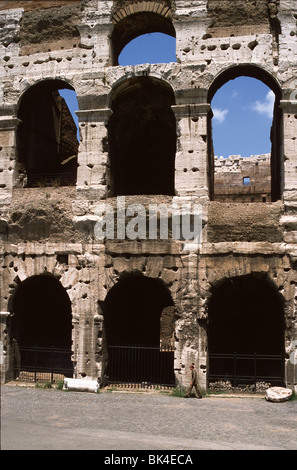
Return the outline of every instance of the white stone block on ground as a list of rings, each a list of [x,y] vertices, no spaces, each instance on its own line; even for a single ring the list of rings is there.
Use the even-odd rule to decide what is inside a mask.
[[[99,388],[99,383],[95,380],[83,379],[65,378],[64,381],[63,388],[64,390],[73,391],[80,391],[93,392],[97,393]]]
[[[292,390],[287,388],[279,387],[272,387],[266,390],[266,395],[265,397],[267,401],[276,402],[283,402],[288,400],[292,395]]]

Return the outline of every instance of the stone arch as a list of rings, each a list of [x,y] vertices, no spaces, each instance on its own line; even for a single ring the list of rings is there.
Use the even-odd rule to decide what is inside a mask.
[[[118,65],[118,58],[121,51],[130,41],[143,34],[157,32],[163,33],[175,37],[175,30],[171,18],[171,7],[167,2],[154,0],[156,1],[140,2],[136,2],[117,8],[112,15],[112,21],[114,26],[111,38],[114,65]]]
[[[109,291],[102,305],[104,321],[104,341],[103,356],[105,357],[103,375],[105,381],[119,383],[138,383],[143,382],[155,384],[164,384],[171,385],[175,383],[174,372],[174,361],[173,344],[175,320],[174,305],[170,292],[161,280],[145,276],[138,272],[122,273],[117,283]]]
[[[54,371],[69,376],[73,376],[73,364],[71,360],[72,348],[72,313],[71,302],[65,289],[55,276],[49,273],[30,276],[23,281],[15,280],[17,285],[9,301],[10,319],[10,332],[13,356],[13,372],[16,377],[23,371],[37,372],[37,370],[50,373]]]
[[[107,295],[103,305],[104,325],[107,344],[144,344],[156,346],[160,346],[162,313],[166,316],[170,315],[169,308],[174,306],[170,291],[160,279],[151,278],[138,273],[123,273],[116,284],[111,288]],[[173,333],[174,326],[172,323],[172,317],[169,321],[172,327],[171,336]]]
[[[283,171],[282,144],[282,114],[280,106],[280,101],[282,98],[282,90],[278,82],[274,76],[263,68],[253,64],[241,64],[231,66],[218,73],[210,85],[207,100],[210,103],[216,92],[225,84],[229,81],[242,76],[254,78],[264,83],[267,87],[271,89],[275,95],[275,101],[273,118],[270,137],[271,141],[271,201],[281,200],[283,184]],[[212,168],[210,180],[210,192],[212,199],[214,195],[214,173],[213,150],[211,123],[211,115],[209,119],[208,143],[209,155],[208,154],[210,168]]]
[[[176,120],[171,107],[175,101],[174,93],[171,87],[162,80],[150,77],[134,77],[121,82],[112,90],[110,107],[113,112],[108,124],[108,132],[110,171],[109,191],[112,196],[146,194],[157,194],[174,195],[174,173],[176,146]]]
[[[72,327],[72,323],[71,302],[65,289],[60,282],[54,275],[48,274],[37,274],[29,277],[21,282],[19,280],[9,303],[9,308],[12,315],[12,337],[17,341],[19,345],[32,346],[36,345],[41,346],[50,346],[70,348],[72,341],[71,335]]]
[[[17,106],[17,116],[19,120],[16,140],[18,163],[23,166],[27,178],[26,186],[30,187],[42,184],[46,186],[51,185],[74,185],[76,181],[78,147],[77,128],[65,101],[59,94],[58,90],[63,89],[75,90],[69,83],[59,79],[47,79],[39,81],[25,90],[21,97]]]
[[[247,355],[258,355],[272,358],[278,356],[278,372],[283,383],[284,359],[284,301],[276,286],[267,273],[257,273],[253,272],[250,274],[226,278],[216,283],[213,287],[211,295],[208,301],[208,324],[207,328],[209,363],[209,374],[211,378],[215,375],[223,377],[232,374],[233,362],[227,363],[222,360],[216,363],[214,356],[224,356],[236,354]],[[268,377],[273,376],[275,369],[275,362],[271,365],[267,359],[268,366],[264,371],[263,363],[259,363],[259,369],[257,373]]]

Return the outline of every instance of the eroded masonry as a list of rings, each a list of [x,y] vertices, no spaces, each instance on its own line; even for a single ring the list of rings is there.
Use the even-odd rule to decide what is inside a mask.
[[[34,371],[35,349],[59,351],[50,364],[39,364],[74,377],[97,379],[102,386],[111,383],[141,383],[173,386],[190,382],[189,364],[195,362],[202,388],[229,380],[232,386],[268,383],[296,388],[297,305],[297,6],[295,0],[152,0],[97,0],[13,1],[0,1],[0,50],[1,70],[0,93],[0,252],[2,383],[15,379],[26,371]],[[218,89],[230,80],[244,75],[264,82],[275,94],[270,154],[244,160],[233,156],[227,162],[215,157],[213,149],[211,100]],[[120,66],[118,58],[125,45],[140,34],[160,32],[176,38],[176,62]],[[197,243],[190,242],[181,232],[172,211],[162,213],[166,208],[187,207],[190,223],[193,206],[200,208],[201,229]],[[79,133],[60,90],[74,91],[78,101]],[[144,233],[138,230],[153,206],[157,211],[157,229],[152,233],[144,223]],[[114,236],[98,237],[102,219]],[[166,214],[169,229],[166,237],[160,228]],[[241,359],[234,377],[234,357]],[[175,229],[181,236],[172,236]]]

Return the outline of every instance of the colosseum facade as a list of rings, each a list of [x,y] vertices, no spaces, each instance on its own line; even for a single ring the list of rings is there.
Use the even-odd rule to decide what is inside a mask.
[[[108,383],[129,381],[130,362],[123,363],[117,373],[115,365],[116,348],[148,346],[158,349],[157,362],[164,361],[166,370],[157,383],[175,385],[190,381],[189,365],[195,362],[201,387],[208,388],[213,381],[225,379],[230,371],[222,359],[234,354],[264,356],[272,364],[264,374],[261,359],[257,369],[257,379],[296,389],[297,306],[297,6],[294,0],[86,0],[6,1],[0,0],[0,40],[1,70],[0,93],[0,193],[1,383],[15,379],[20,370],[31,362],[22,351],[28,346],[53,347],[69,351],[69,365],[73,377],[97,379],[103,387]],[[253,77],[265,83],[275,94],[274,118],[272,123],[268,197],[255,200],[219,199],[215,191],[215,162],[212,139],[212,99],[217,90],[228,81],[241,76]],[[148,63],[132,66],[118,66],[118,55],[131,39],[156,30],[176,38],[176,61],[171,63]],[[199,236],[193,241],[184,236],[173,237],[173,228],[180,229],[173,214],[176,207],[184,208],[189,221],[199,220]],[[61,88],[75,92],[78,100],[79,137],[65,102],[58,93]],[[152,235],[145,222],[153,206],[158,228]],[[131,380],[154,383],[151,369],[145,374]],[[169,223],[168,237],[161,233],[161,224],[166,219]],[[102,236],[103,220],[115,236]],[[268,174],[263,172],[263,188]]]

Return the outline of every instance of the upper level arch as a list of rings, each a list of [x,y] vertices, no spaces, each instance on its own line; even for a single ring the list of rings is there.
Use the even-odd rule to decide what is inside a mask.
[[[280,101],[282,98],[282,90],[278,82],[274,76],[259,66],[252,64],[241,64],[226,68],[215,77],[208,90],[207,101],[211,104],[216,92],[229,82],[233,80],[245,77],[251,78],[259,81],[271,90],[274,97],[274,104],[272,100],[273,111],[270,123],[270,136],[268,133],[268,145],[270,140],[271,149],[270,152],[270,168],[269,183],[270,187],[269,200],[275,201],[281,199],[283,187],[283,160],[282,155],[283,151],[282,136],[282,112],[280,106]],[[210,167],[211,169],[210,189],[211,198],[215,199],[214,176],[214,161],[213,130],[210,116],[209,121],[208,143]],[[244,125],[244,132],[248,132],[249,127],[245,118]],[[240,189],[236,185],[234,196],[238,197]],[[226,132],[226,139],[233,139],[229,129],[228,135]],[[258,152],[256,147],[253,155],[261,154],[262,152]],[[230,188],[230,193],[228,197],[232,197],[232,188]],[[247,96],[250,96],[249,88],[247,87]],[[257,200],[251,193],[251,200]],[[256,187],[249,191],[257,191]],[[249,102],[245,104],[249,107]],[[262,201],[266,200],[265,196]],[[266,180],[263,182],[263,186]]]
[[[173,37],[177,36],[171,18],[171,8],[167,1],[160,1],[156,0],[152,2],[136,2],[115,10],[112,17],[112,21],[114,25],[111,37],[112,61],[113,65],[118,65],[118,57],[125,46],[131,41],[137,37],[144,34],[157,32],[166,34]]]
[[[38,184],[50,185],[54,184],[63,185],[75,184],[76,179],[77,159],[78,149],[77,128],[67,104],[60,94],[58,90],[68,89],[74,91],[73,87],[67,82],[57,79],[48,79],[39,81],[27,89],[22,95],[17,106],[17,116],[19,120],[16,139],[17,149],[17,157],[19,164],[23,166],[26,176],[28,186],[34,186]]]
[[[111,196],[127,195],[152,194],[174,195],[174,179],[176,144],[177,137],[176,130],[176,121],[171,106],[175,104],[175,98],[173,90],[167,83],[162,80],[151,77],[141,76],[121,81],[113,91],[110,98],[110,107],[113,112],[108,124],[108,135],[110,172],[109,191]]]
[[[229,81],[241,76],[245,76],[257,79],[261,81],[271,89],[275,94],[279,101],[282,97],[282,91],[280,86],[277,80],[273,75],[257,65],[251,64],[245,64],[233,65],[229,67],[218,73],[210,85],[208,92],[208,102],[210,103],[214,95],[220,87]]]

